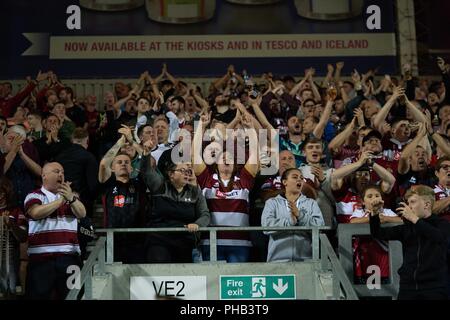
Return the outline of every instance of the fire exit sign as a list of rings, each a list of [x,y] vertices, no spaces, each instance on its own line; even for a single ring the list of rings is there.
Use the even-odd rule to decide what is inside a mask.
[[[268,275],[228,276],[220,276],[220,299],[224,300],[233,299],[296,299],[295,275]]]

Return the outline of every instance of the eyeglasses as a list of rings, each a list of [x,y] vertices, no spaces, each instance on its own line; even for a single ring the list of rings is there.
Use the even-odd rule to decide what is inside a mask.
[[[191,169],[187,169],[181,168],[183,169],[176,169],[172,171],[177,171],[185,175],[192,175],[193,171]]]

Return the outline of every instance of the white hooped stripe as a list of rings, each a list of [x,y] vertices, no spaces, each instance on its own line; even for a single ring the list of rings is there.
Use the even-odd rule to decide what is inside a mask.
[[[247,214],[242,213],[238,212],[211,212],[211,221],[210,225],[213,226],[243,226],[241,227],[249,226],[249,215]]]
[[[35,254],[56,253],[76,253],[80,254],[80,250],[79,245],[75,244],[63,244],[59,245],[56,245],[52,246],[46,245],[34,247],[29,247],[28,250],[28,254],[31,255]]]

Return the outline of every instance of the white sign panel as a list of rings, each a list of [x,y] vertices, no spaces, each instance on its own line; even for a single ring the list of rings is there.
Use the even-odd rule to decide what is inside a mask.
[[[130,282],[130,300],[146,300],[169,299],[196,300],[207,300],[207,295],[206,276],[157,276],[153,277],[131,277]]]

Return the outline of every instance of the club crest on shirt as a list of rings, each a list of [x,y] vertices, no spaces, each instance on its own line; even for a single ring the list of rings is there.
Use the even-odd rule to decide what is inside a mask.
[[[117,207],[124,207],[125,201],[125,196],[121,195],[120,195],[114,197],[114,206]]]

